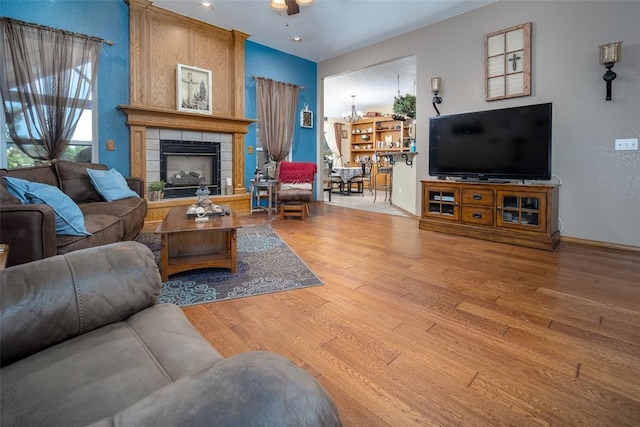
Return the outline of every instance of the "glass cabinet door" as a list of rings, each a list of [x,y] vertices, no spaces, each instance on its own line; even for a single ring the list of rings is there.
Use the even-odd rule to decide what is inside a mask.
[[[459,189],[447,188],[429,187],[424,190],[423,198],[429,202],[422,205],[427,209],[423,214],[424,215],[447,220],[458,221],[459,219]]]
[[[545,212],[545,198],[544,194],[530,193],[509,193],[498,190],[498,207],[497,226],[525,229],[538,231],[544,229],[544,219],[541,213]]]

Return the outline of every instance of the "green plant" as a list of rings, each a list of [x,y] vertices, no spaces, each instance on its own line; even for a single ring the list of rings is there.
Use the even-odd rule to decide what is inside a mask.
[[[405,96],[399,95],[394,97],[393,112],[395,114],[403,115],[407,116],[411,118],[415,118],[416,104],[416,96],[409,94],[403,95]]]
[[[149,183],[148,188],[149,191],[163,191],[166,185],[166,183],[165,182],[161,180],[162,181],[156,181]]]

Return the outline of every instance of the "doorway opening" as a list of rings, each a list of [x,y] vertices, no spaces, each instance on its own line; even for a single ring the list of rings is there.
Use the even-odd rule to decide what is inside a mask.
[[[408,149],[409,142],[405,128],[411,127],[415,139],[415,123],[394,123],[393,128],[383,132],[383,127],[391,127],[394,99],[399,94],[404,95],[409,94],[416,95],[417,81],[417,57],[413,55],[360,69],[356,71],[324,78],[324,111],[325,119],[331,128],[335,128],[335,142],[324,139],[322,154],[324,162],[329,162],[333,170],[337,167],[357,167],[364,161],[376,162],[375,153],[390,149]],[[324,202],[355,209],[405,215],[402,211],[395,208],[383,196],[372,194],[366,187],[362,193],[333,192],[329,203],[328,191],[324,191]],[[362,119],[355,121],[348,120],[354,104],[356,112],[362,112]],[[402,125],[401,131],[395,128]],[[388,118],[390,123],[383,123]]]

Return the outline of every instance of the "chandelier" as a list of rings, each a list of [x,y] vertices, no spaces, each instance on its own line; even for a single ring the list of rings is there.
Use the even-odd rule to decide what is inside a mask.
[[[342,116],[345,121],[352,123],[354,123],[360,120],[363,116],[363,115],[362,111],[356,111],[355,102],[355,96],[357,95],[351,95],[352,99],[352,108],[350,113],[343,113]]]

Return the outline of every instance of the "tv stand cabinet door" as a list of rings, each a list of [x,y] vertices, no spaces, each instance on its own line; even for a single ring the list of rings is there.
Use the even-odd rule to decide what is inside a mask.
[[[453,222],[460,222],[460,190],[458,187],[443,185],[432,185],[423,183],[422,206],[422,217]]]
[[[544,233],[547,231],[547,205],[546,207],[547,194],[539,192],[513,191],[497,191],[497,211],[496,226],[501,227]]]

